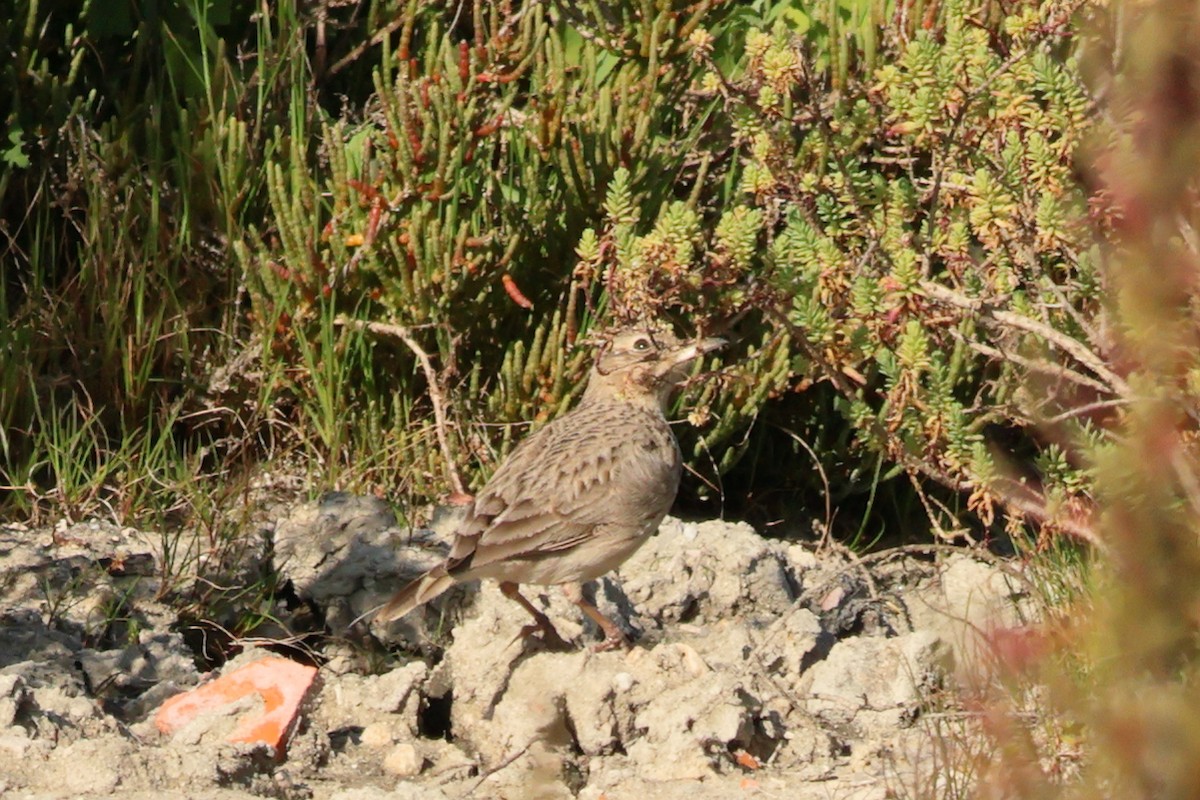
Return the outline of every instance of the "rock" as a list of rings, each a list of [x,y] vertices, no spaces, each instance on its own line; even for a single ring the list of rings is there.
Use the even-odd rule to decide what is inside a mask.
[[[33,676],[43,676],[50,682],[58,681],[60,670],[71,668],[75,654],[81,647],[80,638],[47,627],[40,614],[29,608],[13,610],[0,616],[0,672],[12,674],[21,672],[32,678],[35,685],[40,685],[41,679]]]
[[[822,645],[827,649],[832,643],[832,637],[825,635],[820,620],[811,610],[800,607],[792,607],[767,628],[759,648],[763,662],[768,670],[797,677],[804,670],[807,658]]]
[[[155,599],[158,591],[159,537],[103,521],[92,520],[78,523],[61,522],[53,529],[28,530],[18,525],[0,525],[0,612],[18,608],[38,608],[59,628],[73,627],[81,631],[93,629],[101,622],[117,628],[112,633],[119,638],[131,622],[143,628],[152,627],[167,609]]]
[[[5,753],[14,758],[24,758],[33,750],[37,749],[37,742],[29,737],[22,728],[14,727],[0,733],[0,753]]]
[[[398,744],[390,750],[383,760],[383,770],[390,775],[400,778],[411,778],[420,773],[423,765],[423,758],[413,744],[405,742]]]
[[[429,667],[423,661],[413,661],[406,665],[374,678],[371,694],[366,699],[365,704],[374,709],[389,714],[405,716],[407,710],[412,708],[412,700],[418,697],[418,691],[429,674]]]
[[[989,654],[986,638],[992,631],[1013,627],[1038,619],[1039,615],[1020,580],[1013,574],[965,553],[951,555],[939,565],[936,578],[916,588],[906,605],[910,611],[914,628],[936,632],[952,649],[957,662],[962,666],[970,668],[987,661]]]
[[[60,758],[72,763],[88,765],[86,769],[75,769],[66,771],[63,789],[71,796],[79,797],[104,795],[114,790],[122,782],[115,763],[109,757],[110,752],[105,744],[85,741],[80,741],[68,746],[60,753]]]
[[[745,692],[745,685],[732,676],[712,671],[706,664],[697,670],[685,645],[661,645],[650,654],[654,657],[639,682],[642,691],[630,698],[633,729],[645,732],[623,745],[631,761],[652,772],[656,780],[698,780],[709,776],[724,765],[732,748],[746,746],[751,738],[758,702]]]
[[[1026,601],[1000,570],[972,555],[955,553],[943,559],[861,558],[839,548],[770,541],[740,523],[671,521],[617,572],[590,588],[603,610],[639,634],[631,651],[591,653],[600,632],[554,587],[525,587],[526,596],[548,614],[575,649],[557,653],[517,636],[529,617],[491,582],[461,588],[398,626],[369,628],[384,641],[404,640],[407,662],[376,675],[381,654],[341,628],[412,576],[441,559],[454,520],[437,532],[401,530],[380,501],[336,494],[300,508],[276,526],[279,567],[336,641],[322,643],[321,690],[312,694],[292,728],[285,763],[263,747],[224,741],[242,717],[267,705],[261,694],[225,704],[168,738],[137,717],[200,678],[185,641],[152,614],[134,642],[109,649],[83,645],[87,620],[54,612],[3,559],[0,613],[0,761],[4,790],[15,796],[189,797],[234,800],[263,796],[388,800],[471,796],[662,800],[756,797],[883,799],[891,778],[921,769],[919,710],[970,646],[969,631],[1027,618]],[[42,576],[99,575],[93,605],[126,577],[92,559],[110,535],[127,542],[125,530],[100,525],[60,529],[91,544],[55,543],[53,532],[0,528],[0,549]],[[293,623],[291,598],[282,592],[273,612],[278,636],[315,629]],[[252,648],[222,667],[225,676],[264,654]],[[410,657],[416,644],[426,658]]]
[[[367,728],[375,724],[383,724],[392,734],[392,741],[398,738],[413,738],[419,735],[419,721],[429,669],[423,661],[415,661],[381,675],[367,676],[355,674],[325,675],[323,688],[310,715],[314,722],[326,730],[336,730],[363,726],[365,737]]]
[[[392,745],[397,739],[390,724],[386,722],[373,722],[364,727],[360,735],[360,741],[363,746],[378,749]]]
[[[620,615],[631,611],[641,619],[652,619],[659,627],[681,622],[705,622],[735,614],[753,621],[768,620],[788,609],[796,597],[786,546],[762,538],[744,523],[707,522],[696,524],[668,518],[657,533],[619,569],[615,578],[605,584],[617,583],[626,601],[614,602],[615,589],[608,590],[599,606],[604,613]]]
[[[813,666],[806,678],[809,711],[842,735],[843,740],[861,739],[867,734],[876,735],[882,729],[895,729],[911,723],[925,691],[938,684],[950,666],[949,649],[935,633],[921,631],[894,638],[862,637],[842,640],[833,646],[827,657]]]
[[[8,728],[16,723],[21,713],[26,710],[29,702],[29,692],[22,679],[19,675],[11,674],[0,674],[0,729]]]
[[[132,720],[142,718],[169,696],[195,686],[201,680],[193,656],[179,633],[145,631],[135,645],[113,650],[82,649],[77,655],[77,663],[86,675],[90,686],[101,688],[112,709],[120,709],[123,720]]]
[[[540,652],[535,645],[512,641],[504,632],[519,630],[524,612],[487,585],[481,590],[477,616],[459,625],[454,642],[431,679],[429,692],[453,686],[453,729],[456,736],[487,765],[500,763],[535,743],[564,751],[577,748],[587,755],[606,755],[625,750],[629,760],[668,779],[692,779],[712,773],[713,767],[727,761],[730,747],[750,744],[761,707],[738,674],[747,671],[746,657],[754,648],[742,626],[715,623],[677,642],[662,642],[649,649],[639,647],[628,653]],[[723,667],[714,670],[709,659]]]
[[[380,499],[330,492],[315,501],[301,505],[287,518],[277,523],[274,536],[276,571],[291,582],[298,596],[312,601],[324,610],[326,623],[335,630],[345,630],[358,619],[366,616],[402,585],[444,559],[448,544],[434,532],[422,529],[399,528],[390,507]],[[384,641],[393,641],[396,637],[377,631]],[[419,632],[404,631],[411,639],[419,638]]]
[[[16,613],[0,619],[0,663],[12,660],[0,669],[0,680],[10,687],[6,698],[14,704],[7,706],[14,714],[13,719],[36,739],[44,738],[65,746],[78,740],[110,733],[119,729],[117,721],[100,710],[96,701],[92,699],[83,675],[76,666],[79,642],[76,638],[45,628],[39,616]]]
[[[275,567],[282,576],[291,581],[298,595],[325,606],[335,598],[346,598],[361,588],[365,580],[376,573],[376,564],[388,562],[394,558],[393,532],[397,521],[387,503],[373,497],[360,497],[332,491],[315,501],[296,507],[289,517],[277,523],[274,534]]]

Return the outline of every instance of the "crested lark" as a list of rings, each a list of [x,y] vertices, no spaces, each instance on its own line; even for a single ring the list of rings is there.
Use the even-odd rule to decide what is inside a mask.
[[[560,647],[565,644],[547,617],[518,592],[518,584],[563,585],[567,596],[601,627],[606,637],[597,650],[628,644],[622,631],[582,597],[582,584],[617,568],[656,530],[673,503],[681,475],[681,453],[664,415],[670,392],[686,378],[686,368],[699,357],[725,343],[717,338],[684,343],[673,335],[640,328],[619,332],[599,353],[581,402],[575,409],[526,438],[499,467],[474,500],[465,520],[459,526],[447,560],[398,592],[375,617],[381,622],[398,618],[462,581],[496,578],[504,595],[520,603],[536,620],[522,634],[540,630],[544,641]]]

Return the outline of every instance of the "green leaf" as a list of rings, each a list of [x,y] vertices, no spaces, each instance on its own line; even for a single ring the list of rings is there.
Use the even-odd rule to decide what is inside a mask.
[[[0,160],[17,168],[26,168],[30,166],[30,161],[23,148],[23,131],[19,128],[14,128],[9,130],[7,139],[11,142],[13,146],[4,151],[0,156]]]

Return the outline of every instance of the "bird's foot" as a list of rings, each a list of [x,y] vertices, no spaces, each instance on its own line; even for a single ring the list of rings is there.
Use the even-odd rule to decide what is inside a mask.
[[[607,632],[605,639],[600,642],[593,645],[589,648],[591,652],[597,653],[620,649],[629,650],[632,645],[631,640],[618,630],[614,636],[612,632]]]
[[[591,603],[583,597],[582,585],[573,583],[563,585],[564,594],[586,614],[602,631],[605,635],[604,640],[590,647],[591,652],[598,653],[620,648],[627,649],[631,648],[631,642],[620,627],[606,617]]]

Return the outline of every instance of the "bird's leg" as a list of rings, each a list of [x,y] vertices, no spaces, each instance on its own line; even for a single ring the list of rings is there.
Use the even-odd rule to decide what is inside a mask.
[[[563,590],[568,599],[577,606],[593,621],[601,628],[605,635],[605,639],[591,648],[593,652],[600,652],[620,648],[627,648],[631,645],[623,631],[614,623],[606,617],[591,603],[584,598],[581,584],[577,583],[563,584]]]
[[[519,603],[535,620],[534,624],[523,627],[516,638],[524,638],[536,632],[541,632],[543,643],[552,648],[559,649],[568,649],[569,645],[559,634],[547,616],[538,609],[519,592],[518,584],[506,581],[500,583],[500,589],[504,596]]]

